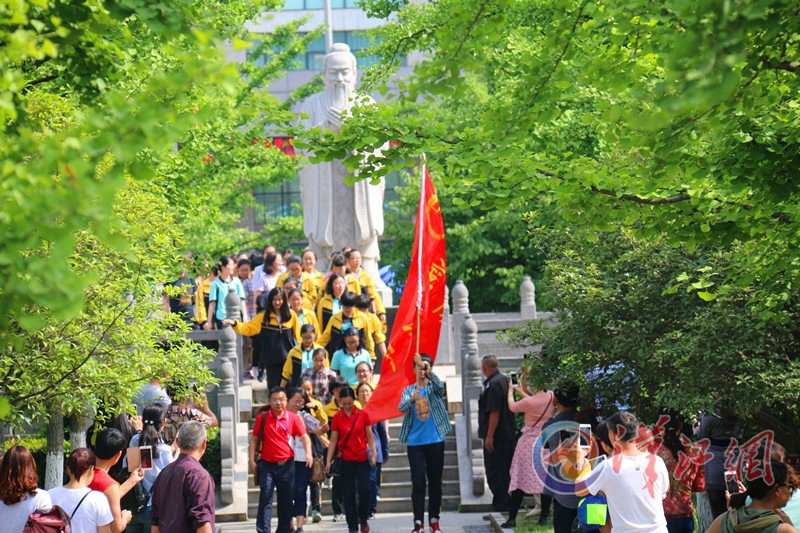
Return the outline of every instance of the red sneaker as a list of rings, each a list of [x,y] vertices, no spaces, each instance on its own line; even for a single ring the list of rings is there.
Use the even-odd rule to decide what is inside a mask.
[[[360,525],[360,533],[368,533],[371,531],[367,522],[365,522]]]
[[[414,527],[414,528],[411,533],[424,533],[424,526],[422,522],[415,522]]]
[[[430,524],[430,532],[433,533],[441,533],[441,529],[440,528],[438,519],[435,521],[431,521]]]

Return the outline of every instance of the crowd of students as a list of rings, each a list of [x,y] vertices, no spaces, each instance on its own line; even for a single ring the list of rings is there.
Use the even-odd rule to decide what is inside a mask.
[[[514,528],[525,495],[536,497],[540,524],[546,524],[551,515],[554,533],[590,532],[635,533],[690,533],[696,530],[694,495],[705,491],[714,519],[707,531],[713,533],[793,533],[800,518],[800,477],[787,462],[785,450],[766,433],[761,441],[741,443],[742,432],[734,415],[710,413],[702,417],[694,433],[679,414],[665,417],[651,428],[639,422],[631,412],[621,411],[599,420],[590,408],[580,409],[578,386],[567,386],[551,391],[530,389],[523,374],[518,386],[499,370],[496,356],[485,356],[481,364],[485,384],[479,400],[479,434],[483,441],[487,476],[495,510],[508,514],[503,528]],[[515,428],[514,414],[525,416],[521,431]],[[736,486],[726,485],[725,476],[730,475]]]

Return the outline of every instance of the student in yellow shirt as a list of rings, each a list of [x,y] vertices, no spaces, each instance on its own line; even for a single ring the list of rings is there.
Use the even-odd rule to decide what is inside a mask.
[[[302,260],[302,267],[303,271],[314,283],[316,289],[316,293],[314,297],[309,299],[308,303],[312,309],[316,308],[317,303],[324,293],[325,289],[326,278],[324,274],[320,272],[316,269],[317,258],[315,252],[309,248],[303,251]]]
[[[343,276],[336,274],[331,274],[326,284],[325,294],[320,300],[317,305],[317,320],[322,332],[326,329],[328,322],[333,315],[341,311],[341,304],[340,300],[345,292],[346,288],[346,282]]]
[[[291,349],[301,341],[299,324],[295,313],[290,309],[281,289],[276,287],[269,292],[266,298],[260,297],[258,301],[257,315],[248,322],[243,323],[233,320],[225,320],[224,323],[233,325],[235,331],[242,335],[255,337],[253,342],[254,352],[254,358],[259,369],[258,380],[263,381],[266,374],[268,391],[280,383],[283,366]]]
[[[317,334],[321,333],[321,329],[317,320],[316,314],[308,306],[302,293],[299,289],[291,289],[286,293],[290,308],[295,312],[301,327],[306,324],[312,325],[317,333]]]
[[[366,316],[372,337],[375,353],[374,359],[376,372],[380,373],[380,367],[382,359],[386,352],[386,336],[384,330],[384,325],[375,313],[370,311],[371,300],[369,296],[363,294],[356,298],[356,306],[359,311]]]
[[[357,310],[355,306],[358,297],[349,291],[341,299],[341,311],[333,315],[329,321],[323,333],[318,339],[318,343],[327,349],[328,353],[333,354],[344,346],[344,332],[351,328],[358,329],[360,344],[369,352],[372,359],[376,360],[375,336],[372,331],[367,316]]]
[[[297,256],[290,256],[287,265],[287,270],[279,275],[276,282],[276,287],[283,288],[287,291],[295,288],[300,289],[305,300],[312,302],[316,301],[318,288],[311,276],[303,272],[301,259]]]
[[[209,303],[209,297],[212,283],[218,276],[218,268],[214,265],[207,277],[201,277],[196,281],[197,287],[195,294],[195,314],[194,318],[196,323],[202,327],[207,322],[207,311]]]
[[[304,324],[301,328],[301,344],[294,346],[289,352],[286,360],[283,366],[282,375],[281,386],[285,388],[288,384],[293,387],[298,386],[302,372],[309,368],[313,368],[313,355],[316,350],[322,347],[315,342],[316,336],[316,332],[313,325],[309,324]]]
[[[377,291],[374,279],[366,270],[361,267],[362,263],[361,253],[357,250],[351,250],[345,254],[349,271],[348,280],[355,279],[360,287],[362,293],[366,293],[372,300],[375,314],[385,323],[386,315],[385,307],[379,294]]]

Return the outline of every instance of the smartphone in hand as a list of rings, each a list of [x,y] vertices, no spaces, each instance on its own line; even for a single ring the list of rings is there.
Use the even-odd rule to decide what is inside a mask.
[[[732,470],[724,471],[724,477],[726,489],[729,494],[736,494],[740,491],[738,482],[736,472]]]
[[[583,449],[587,451],[591,448],[592,430],[590,424],[579,424],[579,446]]]
[[[140,466],[143,470],[147,470],[153,468],[153,464],[152,447],[148,446],[139,447],[140,455]]]
[[[518,375],[516,372],[512,372],[510,375],[511,377],[511,381],[512,385],[518,385]]]

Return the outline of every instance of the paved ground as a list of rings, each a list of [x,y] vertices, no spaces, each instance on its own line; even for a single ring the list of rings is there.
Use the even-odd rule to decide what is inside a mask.
[[[441,525],[443,533],[492,533],[489,522],[483,519],[484,513],[466,513],[446,512],[441,515]],[[411,516],[407,513],[380,513],[370,523],[371,533],[409,533],[412,527]],[[331,516],[326,516],[319,524],[310,524],[303,528],[305,533],[329,532],[347,532],[345,522],[331,522]],[[234,523],[220,523],[222,533],[251,533],[255,531],[255,521]],[[277,524],[273,518],[273,531]]]

